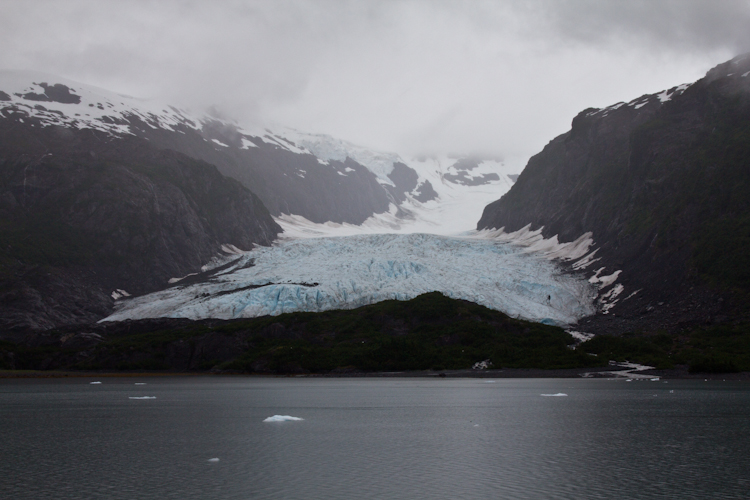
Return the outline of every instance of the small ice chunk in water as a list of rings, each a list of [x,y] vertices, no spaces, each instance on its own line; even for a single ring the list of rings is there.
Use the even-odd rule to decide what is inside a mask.
[[[541,394],[541,396],[550,397],[559,397],[568,396],[567,394],[563,393],[557,393],[553,394]]]
[[[146,385],[146,383],[136,383],[133,385]]]
[[[274,415],[263,420],[263,422],[273,422],[294,421],[299,421],[304,420],[304,419],[287,415]]]
[[[140,397],[129,397],[129,399],[139,400],[152,399],[156,399],[156,397],[154,396],[144,396]]]
[[[90,382],[90,384],[102,384],[102,382],[100,381],[92,381],[94,382]]]
[[[218,458],[212,458],[208,459],[208,462],[218,462],[221,460]]]

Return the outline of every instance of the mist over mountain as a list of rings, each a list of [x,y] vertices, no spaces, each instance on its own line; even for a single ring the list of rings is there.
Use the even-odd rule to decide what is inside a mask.
[[[746,54],[714,67],[699,81],[600,109],[585,109],[573,119],[571,130],[552,140],[539,154],[533,156],[511,190],[500,199],[487,206],[478,224],[479,229],[502,228],[509,233],[529,225],[547,237],[556,236],[562,241],[570,241],[590,232],[596,251],[592,268],[604,274],[619,272],[619,279],[609,288],[613,306],[590,322],[592,328],[613,331],[673,329],[681,325],[723,322],[732,317],[746,317],[745,298],[750,281],[747,245],[750,190],[750,56]]]

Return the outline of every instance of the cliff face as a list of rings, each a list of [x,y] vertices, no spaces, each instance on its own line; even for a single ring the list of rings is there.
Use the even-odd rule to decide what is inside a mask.
[[[178,127],[178,133],[168,129],[150,127],[138,117],[130,116],[126,122],[135,135],[148,139],[154,146],[181,152],[193,158],[205,161],[214,165],[225,175],[239,181],[258,195],[265,205],[274,216],[285,214],[299,214],[314,222],[323,223],[328,221],[360,224],[375,213],[387,212],[390,201],[384,188],[367,168],[349,158],[339,161],[329,161],[324,164],[311,154],[290,151],[272,143],[268,143],[256,138],[257,144],[245,138],[244,144],[253,143],[251,147],[243,148],[243,136],[233,126],[217,122],[206,122],[200,131],[187,126]],[[282,145],[293,146],[278,139]],[[219,147],[214,140],[223,145]]]
[[[238,182],[222,176],[215,167],[172,151],[156,149],[142,138],[115,138],[100,131],[53,126],[41,127],[33,118],[10,112],[0,118],[0,319],[0,326],[7,329],[46,328],[68,323],[97,320],[112,311],[113,291],[122,290],[134,295],[162,288],[169,278],[195,272],[226,244],[249,250],[254,244],[268,245],[281,230],[259,199]]]
[[[619,282],[625,286],[624,296],[637,291],[633,298],[620,300],[611,312],[621,320],[606,319],[612,329],[669,328],[683,322],[721,321],[723,316],[743,315],[742,308],[729,309],[722,299],[728,294],[740,297],[750,289],[750,253],[746,244],[750,236],[750,56],[741,56],[714,68],[698,82],[599,110],[591,109],[581,112],[573,121],[571,130],[550,142],[542,152],[532,158],[514,186],[503,198],[487,206],[477,228],[504,228],[507,233],[531,224],[533,230],[542,226],[545,237],[556,235],[562,241],[570,241],[591,231],[601,259],[590,268],[605,267],[607,274],[622,269]]]

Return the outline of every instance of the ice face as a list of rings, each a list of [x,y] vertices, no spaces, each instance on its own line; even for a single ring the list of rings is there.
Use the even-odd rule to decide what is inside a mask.
[[[374,234],[342,237],[316,238],[283,241],[272,247],[259,247],[245,254],[230,267],[206,282],[185,286],[177,285],[163,291],[123,301],[116,312],[104,321],[160,317],[205,318],[246,318],[300,311],[314,312],[335,309],[349,309],[390,299],[407,300],[426,292],[438,291],[452,298],[468,300],[519,318],[555,324],[573,324],[581,317],[595,313],[596,286],[582,278],[562,272],[558,264],[541,255],[526,253],[521,246],[490,240],[419,234]]]

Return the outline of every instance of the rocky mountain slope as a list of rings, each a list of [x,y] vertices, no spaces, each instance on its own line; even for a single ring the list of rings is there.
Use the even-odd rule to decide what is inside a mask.
[[[284,215],[298,216],[314,223],[346,223],[358,225],[374,215],[392,212],[409,218],[408,205],[421,205],[440,197],[438,182],[454,187],[512,183],[505,174],[485,170],[475,158],[445,158],[436,164],[406,160],[393,153],[379,153],[323,134],[308,134],[280,126],[242,124],[201,113],[193,113],[155,102],[131,97],[49,75],[27,72],[0,71],[0,109],[36,118],[43,125],[56,125],[72,129],[92,128],[114,137],[137,137],[145,139],[158,149],[169,149],[215,165],[221,173],[239,181],[256,194],[275,218]],[[439,176],[429,175],[437,167]]]
[[[117,297],[148,292],[164,287],[169,278],[196,271],[217,253],[251,249],[255,244],[269,245],[281,230],[259,199],[239,183],[221,175],[215,167],[172,151],[156,149],[147,140],[135,137],[113,137],[105,131],[46,124],[14,107],[5,107],[0,118],[0,326],[5,329],[42,328],[99,319],[109,313]],[[68,91],[48,87],[49,99],[72,100]]]
[[[601,109],[586,109],[573,119],[571,130],[551,141],[540,153],[532,157],[508,194],[487,206],[478,224],[479,229],[501,228],[508,233],[531,225],[531,229],[541,228],[544,236],[570,242],[590,231],[597,251],[587,272],[595,276],[617,274],[617,280],[609,284],[610,307],[581,327],[599,331],[673,330],[689,324],[719,322],[744,317],[750,285],[750,253],[746,242],[750,241],[750,56],[744,55],[713,68],[700,81]]]

